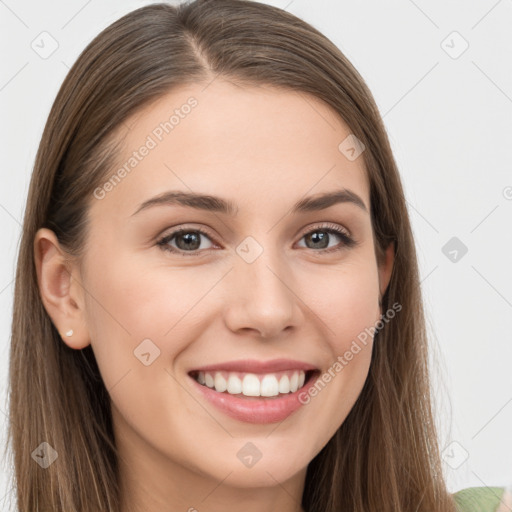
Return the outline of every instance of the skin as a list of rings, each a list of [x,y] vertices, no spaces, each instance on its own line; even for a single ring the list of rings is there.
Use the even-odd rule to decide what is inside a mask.
[[[41,228],[35,239],[37,273],[44,305],[67,345],[77,350],[92,344],[103,379],[111,397],[116,440],[120,451],[123,510],[168,511],[300,511],[307,465],[341,425],[357,399],[367,377],[371,357],[372,339],[314,399],[280,423],[250,424],[226,416],[198,394],[187,372],[202,365],[247,358],[263,360],[287,358],[308,362],[325,372],[366,327],[372,326],[382,317],[378,299],[388,285],[393,263],[392,247],[387,248],[385,264],[377,265],[371,224],[368,180],[362,156],[351,162],[337,148],[351,130],[328,106],[313,96],[267,87],[240,87],[218,78],[206,88],[202,83],[177,88],[128,120],[119,135],[125,137],[118,161],[121,166],[171,112],[193,95],[199,103],[103,200],[91,198],[89,244],[82,262],[65,262],[66,255],[52,232]],[[239,207],[236,217],[174,205],[156,206],[132,215],[144,201],[170,189],[216,195],[232,201]],[[292,205],[303,197],[348,188],[363,199],[367,212],[351,203],[338,203],[322,211],[289,215]],[[199,256],[173,254],[156,245],[158,239],[179,227],[206,229],[212,237],[200,236]],[[323,245],[308,244],[306,234],[320,228],[325,221],[346,229],[359,244],[348,249],[336,234],[329,235],[329,248],[339,246],[340,250],[322,254]],[[147,367],[134,356],[134,350],[147,337],[159,348],[161,354]],[[249,265],[235,250],[248,235],[261,245],[263,253]],[[250,440],[263,455],[252,468],[244,467],[236,453]],[[167,245],[184,248],[176,238]],[[71,328],[75,331],[71,338],[63,334]]]

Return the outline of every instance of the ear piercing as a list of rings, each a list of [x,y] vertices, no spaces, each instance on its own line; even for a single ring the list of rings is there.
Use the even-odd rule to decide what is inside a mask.
[[[65,333],[65,334],[67,337],[71,337],[73,335],[73,331],[71,328],[70,330]]]

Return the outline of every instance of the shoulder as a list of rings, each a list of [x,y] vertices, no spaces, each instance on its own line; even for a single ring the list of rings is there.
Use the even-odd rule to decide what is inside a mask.
[[[472,487],[463,489],[453,494],[459,512],[499,512],[512,510],[512,495],[510,491],[504,487],[483,487]]]

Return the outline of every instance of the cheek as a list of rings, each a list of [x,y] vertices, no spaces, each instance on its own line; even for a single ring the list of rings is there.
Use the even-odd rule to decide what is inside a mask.
[[[102,268],[102,272],[92,272],[84,285],[89,292],[86,305],[87,320],[91,335],[91,342],[101,375],[122,425],[128,424],[143,437],[147,436],[152,439],[167,439],[170,425],[176,425],[175,410],[185,411],[189,406],[175,379],[174,362],[194,337],[198,337],[201,326],[194,322],[194,304],[212,285],[206,277],[190,280],[193,273],[153,267],[150,272],[140,259],[119,257],[98,258],[90,268]]]
[[[103,332],[107,329],[115,329],[124,337],[129,336],[134,340],[152,335],[160,337],[173,326],[176,321],[186,313],[188,300],[187,295],[194,295],[189,278],[185,283],[185,273],[166,268],[169,279],[163,280],[164,270],[151,268],[141,258],[120,256],[99,259],[92,265],[95,270],[87,284],[90,290],[94,290],[94,299],[89,302],[91,312],[90,319]]]
[[[309,410],[308,421],[321,416],[327,419],[322,424],[312,423],[310,428],[323,432],[318,435],[316,449],[320,449],[323,442],[331,437],[344,421],[357,399],[367,378],[372,354],[374,327],[380,317],[378,279],[377,268],[371,258],[355,259],[343,266],[319,269],[307,278],[309,292],[306,296],[308,305],[313,311],[312,321],[323,329],[324,347],[327,364],[312,389],[301,398]]]
[[[315,313],[311,320],[322,326],[326,340],[332,353],[338,355],[349,348],[351,341],[370,327],[374,326],[380,315],[379,300],[378,275],[376,263],[370,256],[363,255],[349,259],[338,266],[312,268],[298,281],[303,284],[300,294],[306,304]]]
[[[107,387],[110,380],[118,378],[123,372],[140,362],[135,357],[139,347],[148,347],[152,357],[159,354],[154,366],[170,367],[176,357],[199,332],[202,313],[199,303],[218,278],[204,266],[193,269],[164,267],[160,264],[151,268],[141,257],[124,257],[120,254],[115,257],[108,251],[104,252],[110,256],[92,255],[89,265],[93,270],[84,286],[89,292],[86,299],[87,321],[91,336],[91,341],[98,363],[104,370]]]

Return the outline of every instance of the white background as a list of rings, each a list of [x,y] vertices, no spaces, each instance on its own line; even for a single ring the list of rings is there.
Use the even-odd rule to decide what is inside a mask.
[[[431,339],[439,370],[434,376],[441,440],[448,486],[452,492],[467,486],[502,485],[512,484],[512,221],[512,2],[489,0],[477,2],[426,0],[361,1],[317,0],[276,0],[269,2],[303,18],[328,36],[348,57],[368,83],[384,119],[404,184],[416,241]],[[7,371],[15,262],[27,191],[38,143],[52,102],[70,66],[87,43],[104,28],[127,12],[152,2],[129,0],[22,1],[0,0],[0,40],[2,60],[0,68],[0,143],[1,157],[0,222],[2,237],[0,277],[0,441],[5,443]],[[44,30],[59,43],[56,51],[44,60],[32,48]],[[453,263],[441,250],[455,236],[469,249]],[[0,504],[7,503],[10,469],[3,464],[0,474]]]

